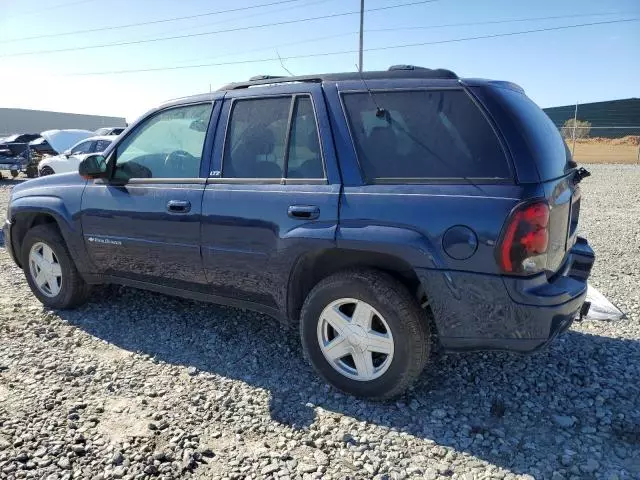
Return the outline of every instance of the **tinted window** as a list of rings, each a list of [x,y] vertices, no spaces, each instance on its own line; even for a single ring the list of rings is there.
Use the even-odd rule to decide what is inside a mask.
[[[503,100],[500,107],[507,113],[511,125],[516,127],[527,145],[527,158],[535,161],[542,181],[563,176],[570,167],[567,162],[572,158],[558,129],[546,113],[524,94],[507,88],[500,88],[494,90]]]
[[[360,164],[367,180],[384,179],[395,179],[462,178],[508,178],[510,174],[507,161],[495,133],[469,96],[463,90],[374,92],[375,101],[385,112],[377,114],[376,104],[368,92],[344,94],[344,101]]]
[[[208,124],[213,104],[201,104],[174,108],[164,111],[146,120],[117,147],[117,156],[115,176],[122,179],[135,178],[199,178],[200,163]]]
[[[97,140],[94,148],[94,152],[103,152],[109,146],[111,142],[107,140]]]
[[[90,153],[92,150],[93,141],[86,141],[81,143],[80,143],[73,147],[71,151],[71,154],[83,154]]]
[[[231,114],[225,145],[223,164],[223,176],[229,178],[283,178],[286,136],[291,102],[291,97],[269,98],[239,100],[234,102]]]
[[[317,125],[312,103],[310,97],[298,97],[294,108],[287,159],[287,178],[323,178],[324,174]]]

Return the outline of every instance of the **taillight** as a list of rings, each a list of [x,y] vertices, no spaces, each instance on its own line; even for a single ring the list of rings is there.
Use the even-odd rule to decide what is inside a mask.
[[[549,205],[543,201],[536,202],[524,204],[515,209],[510,216],[504,229],[497,251],[498,262],[503,272],[513,274],[529,274],[538,272],[546,268],[547,251],[549,240]]]

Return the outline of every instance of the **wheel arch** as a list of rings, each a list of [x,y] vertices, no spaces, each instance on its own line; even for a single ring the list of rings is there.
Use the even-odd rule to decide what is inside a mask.
[[[66,208],[60,199],[53,197],[25,197],[15,200],[11,205],[11,221],[13,225],[11,231],[11,241],[16,253],[16,258],[19,266],[22,267],[22,261],[20,253],[25,235],[30,229],[38,225],[45,224],[49,224],[56,228],[60,233],[69,249],[73,252],[75,249],[72,241],[70,241],[73,235],[72,233],[75,229]]]
[[[340,248],[332,248],[312,251],[305,254],[298,259],[293,268],[289,279],[287,291],[287,320],[294,325],[298,321],[301,309],[306,297],[314,286],[323,279],[337,272],[354,268],[372,269],[385,272],[399,281],[413,294],[421,299],[426,295],[418,276],[413,268],[406,260],[390,254],[370,251]]]

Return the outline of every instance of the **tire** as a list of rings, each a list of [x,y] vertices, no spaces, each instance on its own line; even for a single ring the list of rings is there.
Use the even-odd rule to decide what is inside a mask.
[[[54,174],[55,173],[53,169],[52,168],[48,166],[44,166],[40,171],[39,175],[41,176],[45,176]]]
[[[354,396],[376,400],[385,400],[402,394],[418,377],[428,361],[430,350],[429,323],[416,300],[402,284],[386,273],[373,270],[358,269],[341,272],[324,279],[315,286],[306,298],[301,313],[300,333],[304,354],[316,372],[337,389]],[[341,338],[338,356],[344,351],[355,352],[360,359],[372,357],[372,361],[362,371],[374,374],[361,376],[357,366],[355,355],[349,354],[331,362],[325,353],[330,345]],[[377,349],[368,344],[373,333],[378,333],[377,339],[382,337],[385,345],[379,352],[392,346],[392,354],[370,353],[368,348]],[[325,320],[337,308],[340,313],[338,320],[351,317],[340,332]],[[367,323],[353,320],[356,316],[370,319],[370,327],[360,328]],[[355,315],[359,304],[367,315]],[[361,359],[360,366],[365,365]]]
[[[42,224],[31,228],[26,234],[22,245],[21,254],[23,269],[29,286],[34,294],[42,304],[49,308],[56,309],[66,309],[76,307],[86,302],[90,293],[90,289],[79,273],[69,253],[63,238],[57,228],[50,224]],[[43,287],[39,287],[34,276],[39,269],[30,258],[32,248],[41,253],[41,257],[46,257],[45,251],[47,246],[52,252],[53,261],[58,264],[60,274],[57,287],[51,286],[51,282],[46,283]]]
[[[19,171],[17,170],[10,170],[10,175],[11,173],[12,178],[16,178],[19,174]]]
[[[37,167],[33,166],[28,166],[26,169],[26,174],[29,179],[35,178],[38,176],[38,172]]]

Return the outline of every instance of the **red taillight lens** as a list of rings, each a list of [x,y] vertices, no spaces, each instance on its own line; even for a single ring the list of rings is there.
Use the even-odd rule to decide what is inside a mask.
[[[549,238],[549,205],[545,202],[540,202],[525,204],[514,211],[509,218],[497,251],[500,267],[506,273],[523,274],[534,273],[543,269],[546,264],[546,255]]]

